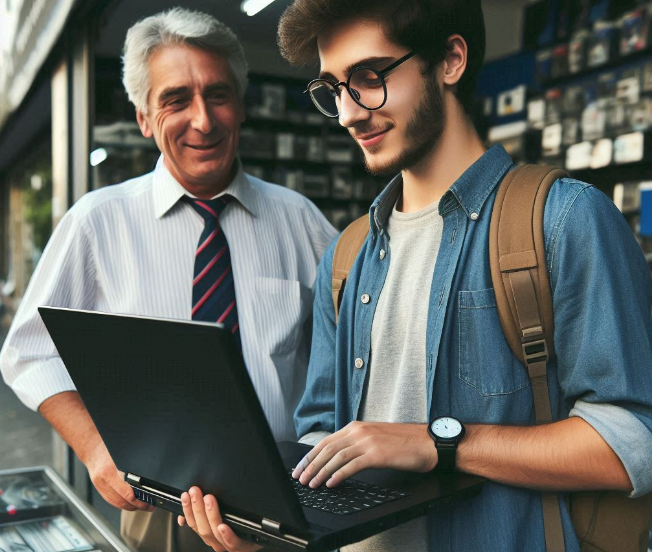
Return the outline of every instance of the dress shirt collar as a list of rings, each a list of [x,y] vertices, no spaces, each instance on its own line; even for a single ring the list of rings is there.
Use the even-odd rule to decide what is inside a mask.
[[[156,218],[161,218],[185,195],[195,197],[186,190],[171,174],[165,166],[162,154],[157,163],[153,176],[153,193],[154,211]],[[244,172],[240,160],[236,159],[237,169],[236,175],[223,192],[217,195],[230,194],[253,216],[257,216],[257,208],[254,188]]]
[[[439,213],[443,216],[458,206],[462,207],[467,217],[474,219],[473,215],[481,216],[483,207],[487,199],[513,163],[510,157],[501,145],[497,143],[487,151],[461,175],[442,197],[439,203]],[[386,227],[387,221],[401,192],[403,183],[401,173],[394,178],[373,203],[370,209],[370,225],[372,233],[380,232]]]

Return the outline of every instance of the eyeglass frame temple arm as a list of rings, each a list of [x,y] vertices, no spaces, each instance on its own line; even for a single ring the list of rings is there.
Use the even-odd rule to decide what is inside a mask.
[[[397,60],[384,69],[376,72],[383,77],[397,67],[402,63],[413,57],[417,53],[414,51],[412,51],[407,54],[401,58]],[[343,81],[339,82],[331,82],[325,79],[319,78],[313,80],[309,82],[307,88],[302,92],[305,94],[309,93],[310,86],[313,82],[321,80],[330,84],[336,88],[342,86],[346,87],[348,91],[348,78],[347,82]],[[367,68],[364,66],[360,66],[359,69]]]

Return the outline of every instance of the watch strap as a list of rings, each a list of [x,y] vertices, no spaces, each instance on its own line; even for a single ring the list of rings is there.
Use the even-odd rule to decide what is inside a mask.
[[[449,442],[438,440],[435,444],[438,454],[438,459],[437,468],[441,471],[451,472],[455,471],[456,465],[457,442]]]

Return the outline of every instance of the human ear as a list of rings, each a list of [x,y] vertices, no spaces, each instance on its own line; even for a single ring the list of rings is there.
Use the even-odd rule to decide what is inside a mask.
[[[451,35],[448,39],[445,47],[446,51],[443,67],[443,82],[447,85],[452,86],[458,83],[465,71],[467,63],[468,48],[466,42],[462,36],[458,35]]]
[[[140,109],[136,109],[136,118],[142,134],[146,138],[150,138],[154,135],[147,119]]]

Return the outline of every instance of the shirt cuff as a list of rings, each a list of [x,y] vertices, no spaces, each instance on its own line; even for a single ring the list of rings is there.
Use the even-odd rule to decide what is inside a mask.
[[[652,471],[649,466],[652,459],[652,434],[645,425],[632,413],[621,407],[605,403],[595,404],[578,400],[570,412],[570,416],[582,418],[598,432],[621,460],[630,479],[633,489],[629,497],[634,498],[652,491]]]
[[[38,362],[38,364],[21,373],[12,383],[11,388],[22,402],[29,408],[36,411],[42,402],[54,395],[67,391],[75,391],[76,389],[63,363],[59,357],[54,357],[47,360]]]
[[[299,439],[299,443],[300,443],[312,446],[316,446],[320,441],[331,434],[331,432],[325,431],[318,431],[314,432],[310,432]]]

